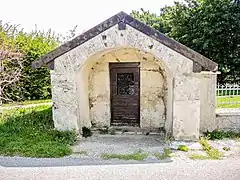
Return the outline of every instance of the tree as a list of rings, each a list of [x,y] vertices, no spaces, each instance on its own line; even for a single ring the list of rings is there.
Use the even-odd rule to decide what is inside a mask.
[[[21,60],[21,76],[18,77],[18,81],[10,84],[4,88],[4,94],[8,95],[8,99],[10,99],[13,101],[19,101],[37,99],[42,99],[51,98],[50,73],[48,67],[43,67],[39,69],[35,70],[31,68],[31,63],[35,60],[41,56],[54,49],[60,44],[58,37],[50,30],[46,32],[40,31],[36,29],[30,33],[25,32],[17,26],[6,23],[0,23],[0,39],[2,39],[1,44],[5,43],[5,49],[9,50],[9,52],[21,52],[22,55]],[[14,72],[16,66],[14,66],[9,62],[4,66],[5,70],[4,73],[10,72],[10,69]]]
[[[42,67],[38,69],[32,69],[31,64],[34,60],[56,48],[58,46],[74,37],[76,33],[77,26],[67,32],[65,36],[61,35],[57,35],[49,29],[47,32],[37,30],[37,28],[31,32],[27,33],[17,25],[12,25],[8,23],[4,23],[0,21],[0,56],[1,63],[4,63],[4,71],[1,71],[0,80],[1,81],[0,86],[4,82],[2,78],[11,77],[15,77],[14,80],[9,83],[2,88],[1,91],[4,96],[0,99],[5,102],[12,101],[37,100],[42,99],[46,99],[51,98],[50,70],[46,67]],[[18,52],[20,56],[16,56]]]
[[[218,78],[219,83],[234,82],[240,82],[240,71],[238,70],[240,66],[240,35],[239,31],[240,27],[240,11],[239,0],[185,0],[183,3],[177,2],[172,6],[168,6],[161,9],[159,15],[149,16],[152,13],[141,12],[141,15],[133,12],[133,16],[143,21],[146,20],[153,24],[161,24],[162,32],[207,57],[213,60],[219,64],[219,68],[222,73]],[[146,17],[150,17],[150,21]]]
[[[1,27],[0,38],[0,114],[2,111],[2,101],[9,101],[13,100],[9,97],[9,94],[5,92],[5,89],[9,87],[18,82],[22,74],[23,67],[22,60],[23,54],[21,53],[13,42],[14,37],[13,35],[16,27],[12,26],[8,26],[8,24],[2,25],[1,21],[0,23]]]
[[[32,69],[31,63],[38,58],[56,48],[60,43],[57,36],[50,30],[46,32],[42,32],[36,29],[30,33],[20,32],[16,39],[18,45],[21,50],[25,55],[23,58],[24,60],[23,66],[24,66],[23,72],[23,76],[15,87],[8,90],[15,94],[19,94],[21,96],[21,100],[34,100],[51,98],[50,71],[47,67],[43,67],[38,69]]]
[[[131,16],[132,16],[138,19],[147,25],[148,25],[163,33],[165,33],[169,32],[168,26],[167,28],[164,20],[161,16],[160,16],[154,13],[149,12],[151,11],[146,11],[142,8],[141,7],[140,11],[132,11]]]

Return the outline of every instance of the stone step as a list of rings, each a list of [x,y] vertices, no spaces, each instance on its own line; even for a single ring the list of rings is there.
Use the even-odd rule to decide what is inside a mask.
[[[95,134],[113,134],[111,135],[117,134],[134,135],[159,135],[163,136],[165,135],[165,131],[159,128],[147,128],[131,127],[127,127],[123,126],[121,127],[112,127],[106,128],[108,127],[96,128],[98,127],[91,128],[91,131]]]

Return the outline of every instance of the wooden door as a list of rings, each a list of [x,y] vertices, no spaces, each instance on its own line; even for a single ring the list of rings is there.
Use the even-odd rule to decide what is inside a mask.
[[[111,108],[111,125],[116,126],[140,126],[140,66],[139,68],[140,63],[109,63],[110,73],[110,86]]]

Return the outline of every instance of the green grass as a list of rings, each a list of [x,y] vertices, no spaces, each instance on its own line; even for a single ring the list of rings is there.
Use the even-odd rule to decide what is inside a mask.
[[[35,104],[48,103],[53,101],[50,99],[46,99],[48,100],[33,100],[20,102],[16,102],[4,104],[3,103],[3,107],[8,107],[22,105],[26,105]]]
[[[210,144],[208,140],[210,138],[205,138],[201,137],[199,143],[200,141],[200,145],[201,144],[204,151],[206,152],[208,159],[216,160],[220,159],[225,155],[217,149],[214,149]]]
[[[209,156],[205,155],[197,154],[191,154],[189,157],[190,159],[195,160],[205,160],[210,159]]]
[[[209,144],[208,139],[209,138],[203,138],[201,137],[199,142],[202,146],[203,150],[205,151],[206,155],[196,154],[192,154],[188,157],[191,159],[196,160],[205,160],[207,159],[216,160],[223,159],[221,158],[225,155],[217,149],[215,149]]]
[[[217,99],[217,108],[240,108],[240,96],[218,96]],[[225,102],[226,103],[235,103],[233,104],[220,104]]]
[[[172,151],[169,149],[164,149],[164,153],[154,153],[154,155],[157,159],[162,160],[166,159],[171,157]]]
[[[42,106],[27,108],[13,109],[5,111],[0,118],[0,154],[7,156],[14,156],[37,157],[62,157],[71,153],[70,145],[74,144],[76,140],[76,135],[73,131],[62,132],[55,130],[52,119],[52,114],[50,106]]]
[[[87,155],[88,155],[88,152],[84,150],[78,152],[74,152],[74,154]]]
[[[112,159],[128,160],[135,160],[140,161],[145,159],[149,156],[148,155],[147,153],[140,152],[142,151],[138,151],[130,154],[109,154],[105,153],[101,155],[101,158],[105,160]]]
[[[185,145],[179,145],[177,149],[181,151],[187,152],[188,150],[189,152],[189,147],[188,147]]]
[[[211,149],[208,151],[206,151],[207,154],[210,159],[215,160],[221,159],[224,155],[224,154],[217,149]]]

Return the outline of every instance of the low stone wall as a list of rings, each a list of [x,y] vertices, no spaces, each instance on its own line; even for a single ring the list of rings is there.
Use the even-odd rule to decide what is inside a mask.
[[[216,117],[218,124],[218,130],[229,131],[240,131],[240,109],[217,109],[216,112]]]

